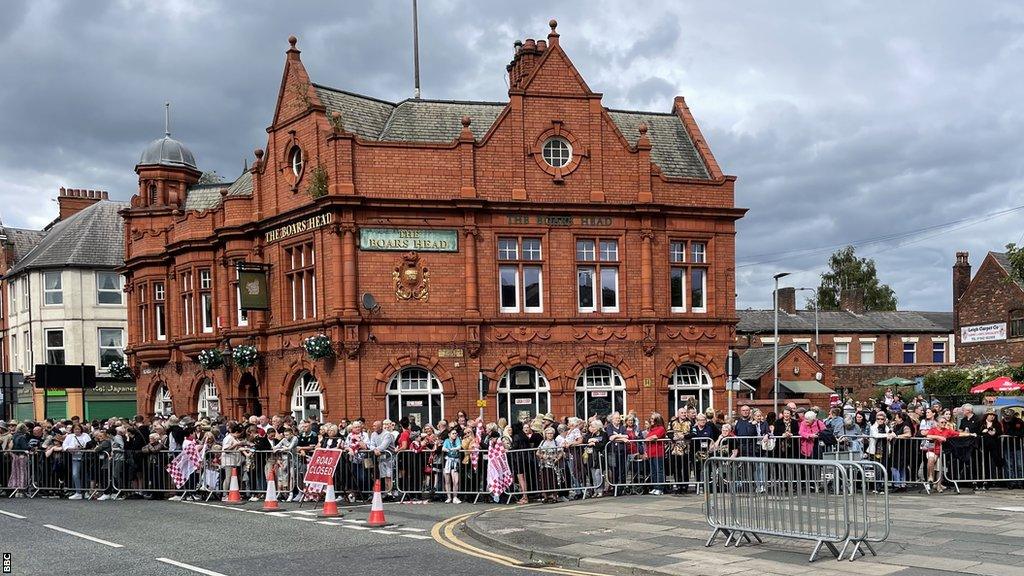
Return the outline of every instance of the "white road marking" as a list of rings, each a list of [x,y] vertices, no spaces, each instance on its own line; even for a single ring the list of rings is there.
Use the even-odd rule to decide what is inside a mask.
[[[416,534],[401,534],[400,536],[408,538],[416,539],[421,540],[428,540],[432,539],[431,536],[422,535]]]
[[[369,528],[360,526],[350,525],[339,525],[345,528],[356,530],[370,530]]]
[[[317,521],[318,524],[333,526],[344,526],[342,525],[334,522],[324,521]]]
[[[19,519],[27,519],[25,518],[27,517],[16,514],[2,510],[0,510],[0,514],[14,518]]]
[[[224,574],[208,570],[198,567],[166,558],[156,558],[157,561],[167,564],[182,568],[201,574],[208,576],[225,576]]]
[[[85,534],[48,524],[44,524],[44,527],[60,532],[95,542],[114,548],[123,548],[123,545],[90,536]]]
[[[399,535],[399,533],[392,531],[388,530],[384,530],[380,529],[382,530],[371,530],[372,532],[380,534],[389,535]]]
[[[314,518],[296,517],[289,517],[290,519],[300,521],[316,522],[318,521]]]
[[[353,519],[343,518],[342,521],[350,523],[361,524],[363,524],[367,522],[364,520]]]
[[[266,515],[275,517],[286,518],[291,517],[284,511],[281,511],[277,512],[270,512],[266,513]]]
[[[309,510],[290,510],[285,512],[289,513],[309,516],[315,516],[319,513]]]
[[[401,527],[397,530],[412,532],[425,532],[425,530],[420,528],[406,527]]]

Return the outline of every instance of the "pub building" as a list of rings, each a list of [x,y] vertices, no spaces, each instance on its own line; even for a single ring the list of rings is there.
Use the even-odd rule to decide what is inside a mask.
[[[231,184],[198,184],[201,173],[191,151],[168,135],[149,144],[136,167],[140,190],[126,210],[126,274],[129,305],[128,358],[137,375],[140,412],[210,415],[282,414],[330,420],[408,416],[421,424],[464,411],[513,421],[547,411],[562,416],[626,411],[671,413],[688,402],[702,409],[725,407],[725,358],[735,336],[734,222],[746,212],[734,206],[734,177],[722,173],[682,96],[665,113],[606,109],[561,48],[555,20],[546,39],[515,42],[505,103],[412,99],[393,103],[312,82],[292,36],[265,147],[256,149],[251,167]],[[253,346],[257,354],[254,364],[204,368],[198,355],[215,348],[228,356]],[[313,358],[303,346],[306,338],[323,333],[334,351],[328,358]],[[481,380],[488,383],[484,407],[477,403]]]

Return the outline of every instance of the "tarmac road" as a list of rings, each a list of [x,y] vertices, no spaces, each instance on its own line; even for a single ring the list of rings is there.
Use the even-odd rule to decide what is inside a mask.
[[[258,511],[262,501],[235,508],[220,504],[137,500],[96,502],[47,499],[0,499],[0,552],[11,554],[11,574],[30,576],[74,574],[109,575],[187,575],[226,576],[299,574],[303,576],[349,574],[425,574],[517,576],[542,572],[579,575],[584,572],[548,567],[520,567],[520,562],[488,552],[486,546],[463,541],[458,521],[444,520],[484,510],[485,506],[386,504],[387,520],[396,526],[375,530],[364,526],[369,506],[343,507],[343,519],[317,519],[315,507],[283,503],[284,512],[269,514]]]

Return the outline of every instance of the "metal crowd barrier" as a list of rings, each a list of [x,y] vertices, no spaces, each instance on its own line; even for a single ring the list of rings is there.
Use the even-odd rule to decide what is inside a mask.
[[[959,492],[961,484],[969,484],[976,489],[989,487],[1002,483],[1021,485],[1024,481],[1024,438],[1007,436],[989,437],[981,436],[949,438],[943,444],[941,477]]]
[[[31,451],[0,451],[0,495],[11,497],[20,494],[29,494],[32,484]]]
[[[683,440],[660,439],[656,440],[641,439],[606,443],[604,454],[607,470],[607,480],[615,495],[626,494],[641,494],[652,489],[669,490],[673,489],[680,490],[699,487],[702,479],[702,463],[712,453],[714,441],[709,438],[691,438]]]
[[[90,498],[101,493],[109,493],[111,484],[110,469],[111,453],[85,449],[72,451],[48,450],[39,450],[30,454],[28,461],[31,471],[31,496],[55,496],[78,495],[82,498]]]
[[[375,480],[393,479],[392,489],[396,489],[397,457],[393,451],[383,451],[379,455],[371,450],[363,450],[353,453],[345,449],[334,472],[334,488],[339,498],[362,499],[368,498],[372,491]],[[295,494],[305,494],[305,487],[303,480],[306,468],[313,453],[311,449],[307,454],[296,453],[288,455],[290,462],[286,462],[291,475],[291,485]],[[388,489],[382,481],[382,490]],[[262,487],[265,492],[265,479]]]
[[[706,518],[713,531],[706,544],[710,547],[720,533],[726,536],[726,545],[755,540],[761,542],[761,535],[810,540],[816,543],[808,560],[813,562],[824,545],[837,559],[842,559],[851,544],[850,559],[854,559],[862,546],[874,553],[870,543],[884,540],[888,534],[888,498],[881,500],[882,511],[868,500],[868,483],[874,484],[880,472],[884,484],[884,470],[874,465],[851,461],[841,462],[835,461],[740,457],[712,457],[705,461],[705,492]],[[880,529],[875,525],[884,522],[884,528]]]

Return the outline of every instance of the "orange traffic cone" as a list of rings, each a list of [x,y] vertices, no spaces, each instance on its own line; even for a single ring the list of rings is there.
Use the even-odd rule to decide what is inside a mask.
[[[318,515],[318,517],[338,517],[342,516],[338,509],[333,482],[327,484],[326,492],[323,509]]]
[[[271,467],[267,474],[267,487],[266,491],[265,502],[262,508],[263,511],[276,511],[280,510],[276,487],[276,480],[273,467]]]
[[[240,493],[237,472],[237,467],[231,467],[232,475],[230,481],[228,495],[224,503],[238,505],[244,503]]]
[[[369,527],[380,527],[389,526],[390,524],[386,522],[385,518],[381,493],[380,480],[376,479],[374,485],[374,491],[370,514],[366,525]]]

